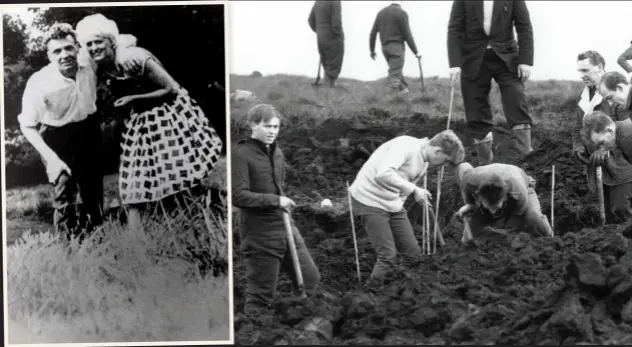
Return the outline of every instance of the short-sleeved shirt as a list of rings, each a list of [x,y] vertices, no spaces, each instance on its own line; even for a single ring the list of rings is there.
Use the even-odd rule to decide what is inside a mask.
[[[146,74],[146,65],[148,60],[152,59],[157,63],[162,66],[160,61],[150,52],[142,47],[131,47],[121,48],[117,51],[116,64],[118,71],[117,75],[112,74],[101,71],[98,72],[98,79],[107,85],[104,88],[109,90],[111,94],[108,97],[110,105],[115,100],[124,96],[150,93],[163,87],[150,79]],[[155,98],[135,101],[129,106],[133,107],[135,113],[141,113],[161,104],[166,100],[174,96],[166,96],[162,98]]]
[[[56,66],[52,62],[32,75],[27,82],[22,99],[22,111],[18,117],[20,124],[24,126],[36,126],[41,123],[49,126],[60,127],[67,124],[84,120],[91,114],[96,113],[96,75],[92,66],[88,64],[80,64],[75,80],[63,76]]]

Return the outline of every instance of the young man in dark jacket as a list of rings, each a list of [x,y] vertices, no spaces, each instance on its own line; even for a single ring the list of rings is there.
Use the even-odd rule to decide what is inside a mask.
[[[393,3],[379,11],[374,22],[370,35],[370,51],[371,57],[374,61],[376,56],[375,49],[376,39],[378,32],[380,35],[380,40],[382,47],[382,51],[388,65],[388,71],[387,86],[401,96],[405,95],[409,92],[407,83],[403,75],[403,70],[405,59],[406,43],[417,58],[422,57],[418,52],[412,33],[410,29],[408,15],[401,5],[402,1],[393,1]]]
[[[283,154],[278,147],[276,140],[279,130],[281,115],[273,106],[266,104],[259,104],[250,109],[247,116],[252,132],[251,138],[239,141],[232,151],[232,204],[239,209],[239,224],[241,247],[246,265],[246,279],[247,280],[245,314],[255,310],[268,308],[275,295],[279,272],[284,271],[290,276],[296,290],[296,277],[287,240],[283,217],[283,213],[290,210],[296,204],[283,193],[285,174],[284,170],[285,160]],[[305,288],[308,293],[313,292],[320,281],[319,271],[313,261],[298,228],[292,227]]]

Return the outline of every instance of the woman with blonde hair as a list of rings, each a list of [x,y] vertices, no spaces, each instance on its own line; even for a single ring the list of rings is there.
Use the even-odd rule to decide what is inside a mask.
[[[129,109],[129,117],[125,119],[119,168],[119,193],[122,204],[128,208],[131,225],[140,226],[139,204],[155,202],[172,195],[183,192],[200,184],[202,180],[208,177],[219,157],[223,143],[197,103],[169,74],[158,59],[149,51],[136,45],[136,39],[130,35],[120,35],[116,23],[100,14],[85,16],[76,26],[77,38],[82,47],[83,55],[96,66],[98,81],[105,83],[115,99],[113,107]]]

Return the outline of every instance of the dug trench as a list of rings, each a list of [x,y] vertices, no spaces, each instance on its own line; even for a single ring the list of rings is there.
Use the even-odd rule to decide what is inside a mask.
[[[401,120],[391,118],[378,124],[381,114],[374,112],[366,117],[348,121],[330,119],[315,128],[284,128],[279,140],[287,159],[287,192],[298,204],[293,216],[321,273],[322,282],[318,293],[305,300],[292,296],[291,283],[285,275],[280,276],[277,299],[270,314],[244,315],[245,267],[240,261],[238,228],[235,224],[233,235],[235,322],[236,344],[610,344],[632,343],[632,260],[629,245],[632,229],[615,225],[598,227],[598,209],[595,195],[586,188],[584,169],[570,154],[570,133],[566,128],[554,129],[537,128],[533,133],[535,151],[527,157],[520,157],[510,150],[510,131],[502,126],[494,128],[496,161],[522,166],[535,180],[542,210],[548,217],[551,204],[551,165],[555,163],[555,237],[533,238],[525,233],[494,240],[476,240],[467,244],[460,243],[462,223],[450,223],[450,217],[462,204],[454,170],[446,170],[441,187],[439,223],[447,243],[432,255],[425,255],[411,270],[398,269],[384,286],[366,288],[362,284],[369,276],[376,257],[359,219],[354,219],[360,265],[361,283],[357,277],[353,236],[347,201],[346,182],[351,183],[362,164],[376,147],[390,138],[404,134],[428,138],[446,128],[445,119],[432,119],[423,113]],[[421,246],[422,209],[407,200],[406,206]],[[466,161],[475,160],[464,122],[459,120],[450,125],[467,147]],[[428,175],[428,187],[436,204],[437,169]],[[333,200],[333,209],[322,210],[319,203],[325,198]],[[236,137],[244,136],[246,131],[239,131]]]

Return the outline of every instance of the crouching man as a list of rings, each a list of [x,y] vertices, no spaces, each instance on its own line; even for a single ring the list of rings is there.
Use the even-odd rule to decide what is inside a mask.
[[[535,189],[535,180],[519,167],[511,165],[498,163],[481,166],[474,168],[468,163],[461,163],[457,169],[457,177],[465,204],[460,210],[456,212],[456,216],[464,220],[464,228],[462,242],[466,242],[474,238],[491,236],[497,233],[504,234],[510,233],[527,232],[533,235],[552,235],[552,229],[546,217],[542,214],[540,204]]]
[[[360,217],[365,230],[377,255],[377,260],[368,283],[381,283],[386,275],[392,270],[398,250],[404,255],[406,266],[421,255],[421,250],[403,204],[411,192],[417,202],[431,199],[431,193],[415,184],[426,175],[428,168],[451,163],[457,164],[464,160],[464,149],[460,139],[450,129],[435,135],[432,139],[407,136],[400,136],[388,141],[377,148],[360,170],[350,189],[354,214]]]
[[[630,207],[630,201],[632,197],[632,164],[630,160],[632,156],[632,120],[614,121],[606,114],[599,110],[585,116],[583,120],[582,138],[590,152],[590,158],[584,159],[588,166],[587,174],[590,191],[596,192],[597,183],[595,170],[598,165],[602,167],[602,178],[604,187],[604,206],[606,214],[606,223],[620,223],[628,221],[632,218],[632,207]]]
[[[239,141],[232,151],[232,204],[239,209],[239,224],[241,247],[246,266],[246,301],[244,310],[246,314],[262,309],[267,309],[275,296],[278,277],[280,271],[286,272],[292,280],[296,292],[297,286],[296,275],[293,265],[283,218],[283,213],[295,206],[294,202],[284,195],[285,159],[276,142],[282,115],[272,106],[267,104],[259,104],[249,110],[247,116],[252,132],[251,138]],[[308,294],[313,292],[320,281],[320,273],[314,262],[298,229],[293,226],[293,232],[305,288]]]

